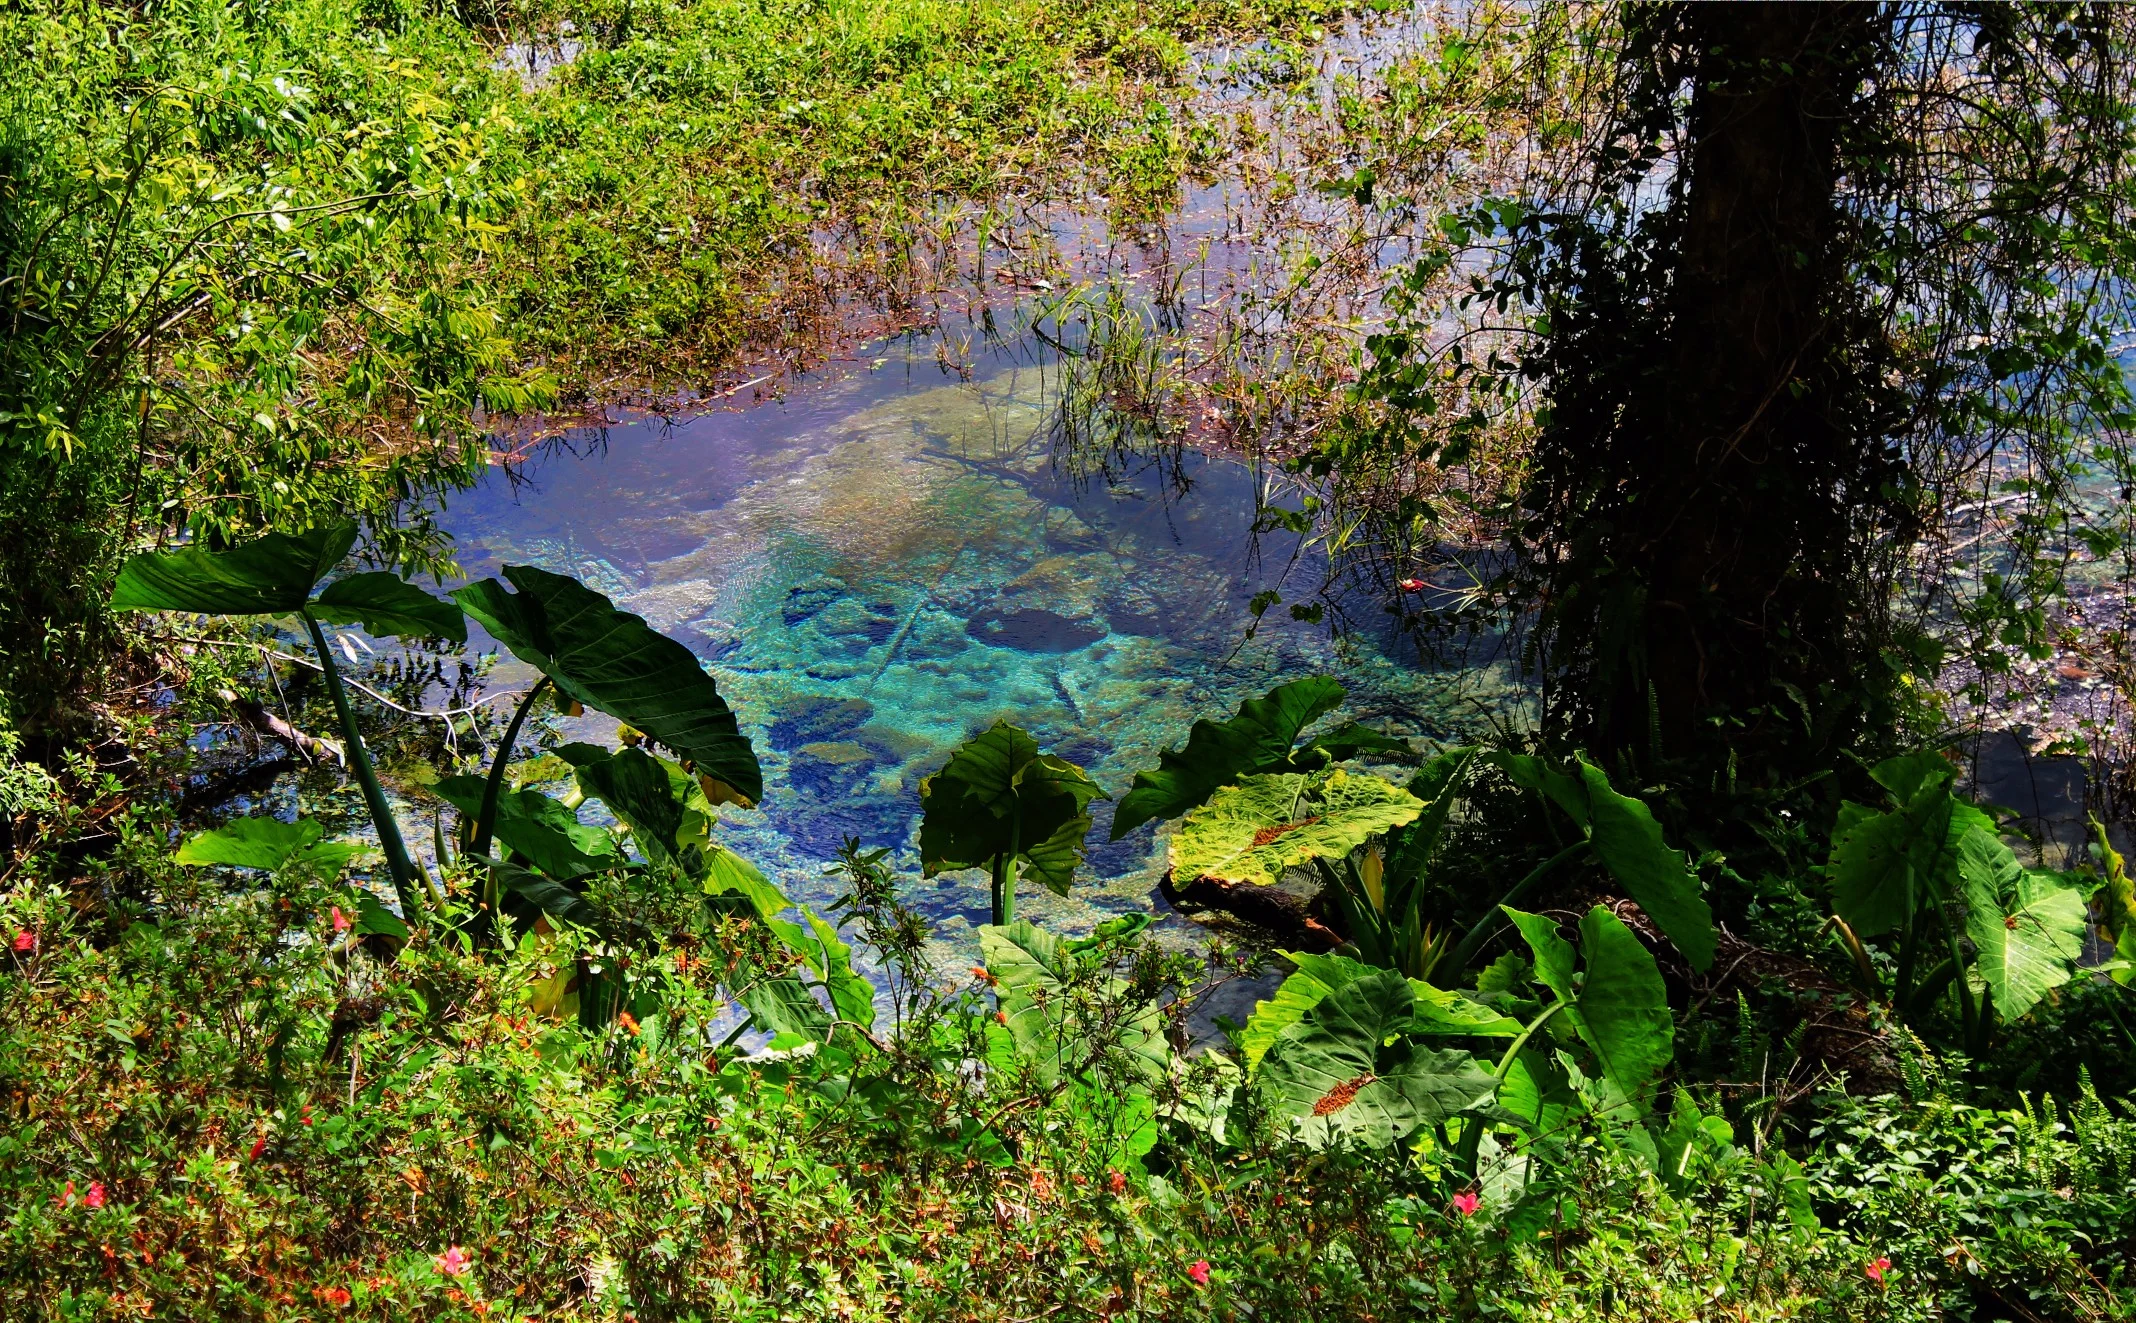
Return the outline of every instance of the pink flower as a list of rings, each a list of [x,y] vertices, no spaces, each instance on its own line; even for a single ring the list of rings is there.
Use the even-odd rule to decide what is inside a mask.
[[[1880,1285],[1884,1282],[1885,1275],[1891,1266],[1891,1260],[1887,1257],[1880,1257],[1865,1265],[1864,1269],[1865,1275]]]
[[[25,929],[17,932],[12,943],[12,950],[17,953],[29,953],[34,952],[37,946],[37,938],[35,932]]]
[[[333,930],[338,933],[347,931],[351,925],[350,919],[336,906],[332,908],[331,919]]]
[[[1463,1191],[1453,1197],[1451,1202],[1454,1209],[1464,1218],[1474,1215],[1480,1204],[1479,1195],[1472,1191]]]
[[[1210,1278],[1211,1267],[1206,1259],[1196,1261],[1187,1268],[1187,1275],[1197,1286],[1206,1285]]]
[[[450,1245],[446,1251],[434,1257],[434,1264],[438,1271],[449,1276],[458,1277],[468,1272],[471,1266],[471,1260],[462,1247]]]
[[[92,1210],[102,1208],[106,1200],[106,1191],[101,1182],[91,1181],[83,1201],[85,1207]]]

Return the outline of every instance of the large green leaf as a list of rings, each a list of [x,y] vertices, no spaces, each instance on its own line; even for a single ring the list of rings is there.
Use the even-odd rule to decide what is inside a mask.
[[[1585,974],[1575,1006],[1575,1026],[1600,1063],[1602,1075],[1628,1099],[1643,1099],[1672,1059],[1674,1022],[1667,1003],[1665,986],[1654,959],[1629,928],[1604,906],[1596,905],[1581,921],[1581,943]]]
[[[268,817],[237,818],[216,829],[196,833],[184,841],[174,856],[177,863],[192,865],[219,865],[270,870],[299,868],[326,879],[334,877],[366,848],[357,842],[322,840],[323,828],[316,820],[303,818],[291,823]]]
[[[1975,828],[1993,829],[1993,821],[1983,811],[1953,799],[1947,778],[1919,765],[1915,760],[1900,768],[1888,762],[1878,766],[1898,786],[1914,786],[1911,796],[1889,811],[1869,814],[1856,805],[1842,815],[1826,873],[1836,911],[1860,938],[1874,936],[1902,927],[1921,908],[1949,896],[1956,887],[1959,844]]]
[[[1285,870],[1316,858],[1339,859],[1372,838],[1414,821],[1425,807],[1407,791],[1372,775],[1352,775],[1338,768],[1305,797],[1310,777],[1304,774],[1251,775],[1215,793],[1206,804],[1192,811],[1168,844],[1173,876],[1183,882],[1201,878],[1273,884]]]
[[[129,560],[118,575],[111,604],[115,610],[183,611],[214,615],[281,615],[304,606],[314,586],[346,557],[356,538],[355,524],[340,524],[295,535],[274,533],[220,552],[192,546],[172,552],[137,555]]]
[[[1621,1099],[1640,1105],[1673,1056],[1673,1020],[1667,1004],[1666,988],[1654,959],[1632,932],[1605,907],[1597,905],[1582,919],[1580,958],[1584,964],[1584,976],[1574,981],[1574,949],[1559,936],[1557,924],[1546,917],[1504,908],[1525,937],[1535,958],[1535,977],[1562,1002],[1577,1034],[1594,1055],[1601,1075]]]
[[[1282,1032],[1298,1022],[1332,991],[1372,972],[1370,966],[1343,956],[1281,952],[1296,968],[1270,997],[1256,1004],[1240,1034],[1239,1047],[1249,1072],[1255,1070]]]
[[[467,638],[465,618],[457,604],[440,599],[388,572],[379,571],[348,576],[333,582],[312,604],[313,614],[330,623],[358,625],[371,634],[444,639],[463,644]]]
[[[792,906],[792,902],[749,861],[723,846],[715,844],[705,852],[705,875],[701,884],[708,895],[737,894],[746,897],[759,916],[766,920],[773,919]]]
[[[834,1022],[804,982],[791,976],[760,980],[744,991],[739,999],[758,1027],[775,1035],[793,1035],[809,1039],[827,1038]]]
[[[526,566],[505,566],[504,575],[518,591],[516,595],[492,578],[456,590],[453,598],[516,656],[546,673],[564,694],[630,724],[690,763],[692,771],[731,787],[748,802],[762,798],[762,776],[755,754],[711,677],[688,648],[653,631],[640,616],[617,610],[609,599],[569,578]]]
[[[1103,792],[1076,764],[1042,753],[1029,734],[1003,720],[957,748],[942,771],[922,781],[920,851],[925,876],[946,870],[987,865],[992,859],[1012,855],[1027,862],[1026,874],[1065,896],[1081,858],[1090,821],[1086,806]]]
[[[1591,845],[1601,862],[1698,971],[1710,969],[1714,957],[1716,936],[1710,911],[1695,874],[1688,869],[1681,853],[1668,847],[1659,826],[1644,802],[1615,792],[1602,770],[1581,758],[1577,767],[1587,792]]]
[[[603,917],[571,880],[551,877],[502,860],[484,859],[483,864],[490,869],[506,911],[529,923],[540,914],[585,927],[600,927]]]
[[[1414,995],[1407,980],[1393,971],[1375,970],[1330,992],[1296,1023],[1283,1030],[1262,1061],[1254,1081],[1273,1117],[1305,1145],[1318,1148],[1340,1141],[1381,1148],[1489,1097],[1495,1081],[1467,1052],[1426,1050],[1397,1037],[1414,1018]]]
[[[2073,978],[2083,955],[2087,910],[2081,893],[2052,875],[2025,869],[2010,848],[1993,832],[1976,828],[1960,844],[1958,864],[1967,906],[1967,932],[1977,951],[1977,969],[1993,997],[1994,1005],[2005,1021],[2019,1018],[2049,992]]]
[[[1238,1045],[1249,1073],[1254,1070],[1283,1031],[1297,1022],[1329,993],[1373,972],[1372,967],[1342,955],[1280,952],[1296,968],[1271,997],[1257,1003],[1240,1033]],[[1409,982],[1414,999],[1414,1018],[1404,1031],[1416,1035],[1510,1037],[1520,1033],[1521,1023],[1461,995],[1412,978]]]
[[[577,781],[583,793],[601,800],[632,831],[634,839],[650,859],[673,859],[680,854],[678,835],[684,821],[685,805],[662,762],[636,748],[625,748],[606,758],[588,760],[576,765]]]
[[[618,866],[625,862],[608,833],[580,822],[572,808],[538,791],[527,789],[499,794],[494,836],[552,878],[567,879]],[[458,775],[441,781],[433,788],[438,795],[470,818],[479,811],[486,786],[482,778]]]
[[[1303,729],[1341,703],[1343,686],[1328,677],[1311,677],[1282,685],[1262,697],[1243,702],[1235,718],[1222,722],[1203,719],[1193,724],[1184,750],[1162,750],[1157,770],[1137,773],[1130,791],[1121,799],[1110,834],[1115,841],[1146,822],[1177,817],[1206,802],[1218,788],[1249,774],[1290,769],[1294,743]]]

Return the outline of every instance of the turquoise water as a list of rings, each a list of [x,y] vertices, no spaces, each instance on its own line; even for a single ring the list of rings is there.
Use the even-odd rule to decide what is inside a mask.
[[[1022,348],[1001,348],[960,375],[937,365],[931,341],[919,340],[835,379],[800,382],[778,400],[674,422],[634,419],[549,449],[513,476],[501,472],[446,512],[470,575],[521,562],[575,575],[705,657],[761,754],[768,788],[759,810],[730,813],[725,837],[803,901],[835,893],[822,868],[847,836],[895,849],[913,874],[912,895],[949,942],[986,917],[986,882],[978,872],[917,880],[917,786],[959,742],[1000,716],[1019,722],[1051,750],[1084,766],[1115,797],[1201,714],[1227,715],[1241,699],[1311,672],[1337,674],[1352,693],[1346,714],[1425,740],[1454,736],[1502,695],[1495,672],[1426,670],[1390,640],[1333,637],[1276,609],[1250,640],[1248,600],[1279,581],[1288,599],[1309,594],[1320,573],[1291,538],[1253,535],[1255,474],[1229,459],[1130,460],[1110,476],[1077,474],[1050,446],[1052,371]],[[1129,909],[1162,913],[1163,840],[1149,828],[1107,843],[1110,804],[1100,802],[1084,884],[1065,901],[1024,888],[1019,903],[1028,918],[1072,932]],[[573,734],[610,737],[612,723],[589,715]],[[497,682],[519,680],[508,658]]]

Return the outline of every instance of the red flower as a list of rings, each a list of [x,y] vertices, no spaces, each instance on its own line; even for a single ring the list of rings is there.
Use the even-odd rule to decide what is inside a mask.
[[[250,1150],[249,1155],[250,1160],[258,1161],[267,1147],[267,1136],[263,1130],[256,1139]]]
[[[1210,1265],[1206,1259],[1196,1261],[1187,1268],[1187,1276],[1198,1286],[1207,1284],[1210,1277]]]
[[[337,933],[347,931],[351,925],[349,918],[336,905],[331,912],[331,921],[333,929]]]
[[[300,1115],[300,1123],[308,1128],[314,1123],[311,1114],[312,1109],[310,1104],[306,1104],[301,1108]]]
[[[1109,1173],[1108,1182],[1111,1192],[1116,1196],[1124,1195],[1127,1189],[1127,1181],[1123,1173],[1117,1170],[1111,1170]]]
[[[334,1286],[315,1289],[314,1293],[322,1302],[338,1308],[344,1308],[348,1306],[352,1298],[350,1291],[346,1287]]]
[[[37,938],[34,932],[26,929],[18,931],[13,940],[12,945],[13,951],[17,953],[27,953],[34,952],[37,946]]]
[[[62,1191],[55,1199],[55,1206],[60,1207],[71,1206],[74,1198],[75,1187],[72,1181],[66,1182]]]
[[[1477,1211],[1480,1201],[1478,1194],[1472,1191],[1464,1191],[1452,1197],[1452,1207],[1464,1218],[1471,1216]]]
[[[1397,586],[1404,592],[1418,592],[1423,590],[1426,585],[1424,580],[1415,578],[1401,579]]]
[[[98,1209],[105,1205],[106,1197],[106,1191],[101,1182],[91,1181],[83,1201],[85,1207],[89,1209]]]
[[[449,1276],[457,1277],[466,1274],[471,1266],[471,1260],[462,1247],[450,1245],[446,1251],[434,1257],[434,1264],[437,1270]]]
[[[1866,1276],[1880,1285],[1884,1282],[1885,1275],[1891,1266],[1891,1260],[1887,1257],[1880,1257],[1865,1265],[1864,1271]]]

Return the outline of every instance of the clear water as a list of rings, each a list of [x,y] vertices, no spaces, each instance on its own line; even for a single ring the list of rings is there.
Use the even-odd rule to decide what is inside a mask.
[[[1346,714],[1428,740],[1452,736],[1494,698],[1492,672],[1424,670],[1390,639],[1334,638],[1275,609],[1250,640],[1248,600],[1289,573],[1293,591],[1316,573],[1291,540],[1254,537],[1254,474],[1241,463],[1186,454],[1175,465],[1139,460],[1111,477],[1074,474],[1048,446],[1051,372],[1017,348],[978,361],[969,381],[940,368],[925,340],[839,379],[804,383],[781,400],[671,423],[636,420],[609,427],[603,440],[552,449],[511,478],[501,472],[446,512],[471,576],[519,562],[573,574],[705,657],[761,754],[768,788],[757,811],[730,811],[725,837],[801,900],[828,898],[824,866],[847,837],[895,849],[917,880],[917,787],[963,739],[1003,716],[1031,730],[1043,746],[1084,766],[1116,797],[1201,715],[1228,715],[1240,700],[1307,673],[1335,673],[1351,690]],[[1108,843],[1109,804],[1100,802],[1083,884],[1065,901],[1024,888],[1019,908],[1035,921],[1073,932],[1130,909],[1163,911],[1164,844],[1149,827]],[[950,943],[987,916],[985,877],[970,871],[912,884],[913,897]],[[578,736],[612,736],[612,723],[589,715]]]

